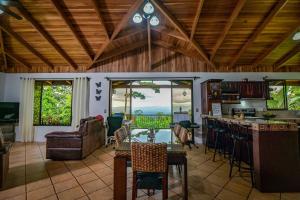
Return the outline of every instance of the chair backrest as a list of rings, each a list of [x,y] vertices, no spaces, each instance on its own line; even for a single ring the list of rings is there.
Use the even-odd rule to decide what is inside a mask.
[[[184,121],[180,121],[179,123],[182,127],[186,128],[190,128],[192,123],[191,122],[190,120],[182,120]]]
[[[115,113],[111,115],[114,117],[122,117],[123,120],[124,117],[124,113]]]
[[[175,124],[174,128],[173,129],[175,136],[177,136],[178,137],[180,133],[181,128],[182,128],[180,124]]]
[[[132,143],[131,146],[131,154],[132,168],[133,172],[156,172],[160,173],[167,172],[167,144],[161,143]]]
[[[181,143],[181,144],[185,144],[189,141],[191,141],[191,134],[188,129],[187,129],[183,127],[181,127],[180,132],[178,137]]]
[[[107,116],[108,129],[107,136],[114,136],[114,132],[118,129],[121,128],[123,120],[123,118],[121,117],[117,117],[109,116],[108,118]]]
[[[126,139],[127,135],[125,127],[120,127],[122,128],[117,129],[114,133],[116,144],[116,146],[118,146],[123,143],[124,140]]]

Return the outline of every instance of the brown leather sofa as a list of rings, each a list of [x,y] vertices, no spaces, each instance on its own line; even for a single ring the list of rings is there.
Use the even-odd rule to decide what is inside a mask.
[[[45,136],[47,140],[46,145],[46,158],[56,160],[74,160],[83,159],[94,151],[98,148],[105,144],[105,128],[103,123],[92,117],[90,117],[85,119],[81,119],[79,131],[69,132],[53,132],[49,133]]]

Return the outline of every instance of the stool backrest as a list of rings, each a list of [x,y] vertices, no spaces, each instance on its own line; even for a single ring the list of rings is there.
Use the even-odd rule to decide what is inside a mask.
[[[131,145],[131,154],[132,168],[133,172],[161,172],[159,173],[167,172],[167,144],[161,143],[153,144],[155,143],[139,143],[133,142]]]

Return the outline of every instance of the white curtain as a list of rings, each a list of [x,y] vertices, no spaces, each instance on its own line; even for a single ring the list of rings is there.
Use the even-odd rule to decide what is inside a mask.
[[[30,78],[21,78],[20,91],[20,116],[19,127],[23,142],[33,142],[34,140],[34,136],[33,117],[34,111],[33,107],[34,101],[34,79]]]
[[[84,118],[88,116],[88,109],[89,89],[89,81],[87,77],[80,77],[78,78],[74,78],[73,85],[73,92],[72,111],[72,125],[73,129],[77,129],[78,124],[79,126],[80,119]]]

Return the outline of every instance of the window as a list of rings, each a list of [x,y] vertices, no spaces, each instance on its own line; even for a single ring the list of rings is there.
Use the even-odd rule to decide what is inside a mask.
[[[174,113],[186,113],[192,122],[193,121],[192,102],[192,88],[193,82],[190,80],[171,80],[173,81],[165,80],[136,80],[132,81],[116,80],[111,82],[110,114],[113,115],[123,113],[126,119],[132,120],[131,126],[135,128],[169,128],[170,124],[173,120]]]
[[[300,110],[300,81],[292,80],[288,80],[286,81],[282,80],[278,80],[276,81],[269,81],[269,100],[267,100],[267,108],[270,109],[295,110]]]
[[[66,80],[68,81],[64,81],[58,80],[60,81],[47,80],[49,81],[35,81],[34,102],[34,125],[49,126],[67,126],[71,125],[72,117],[72,81]]]

